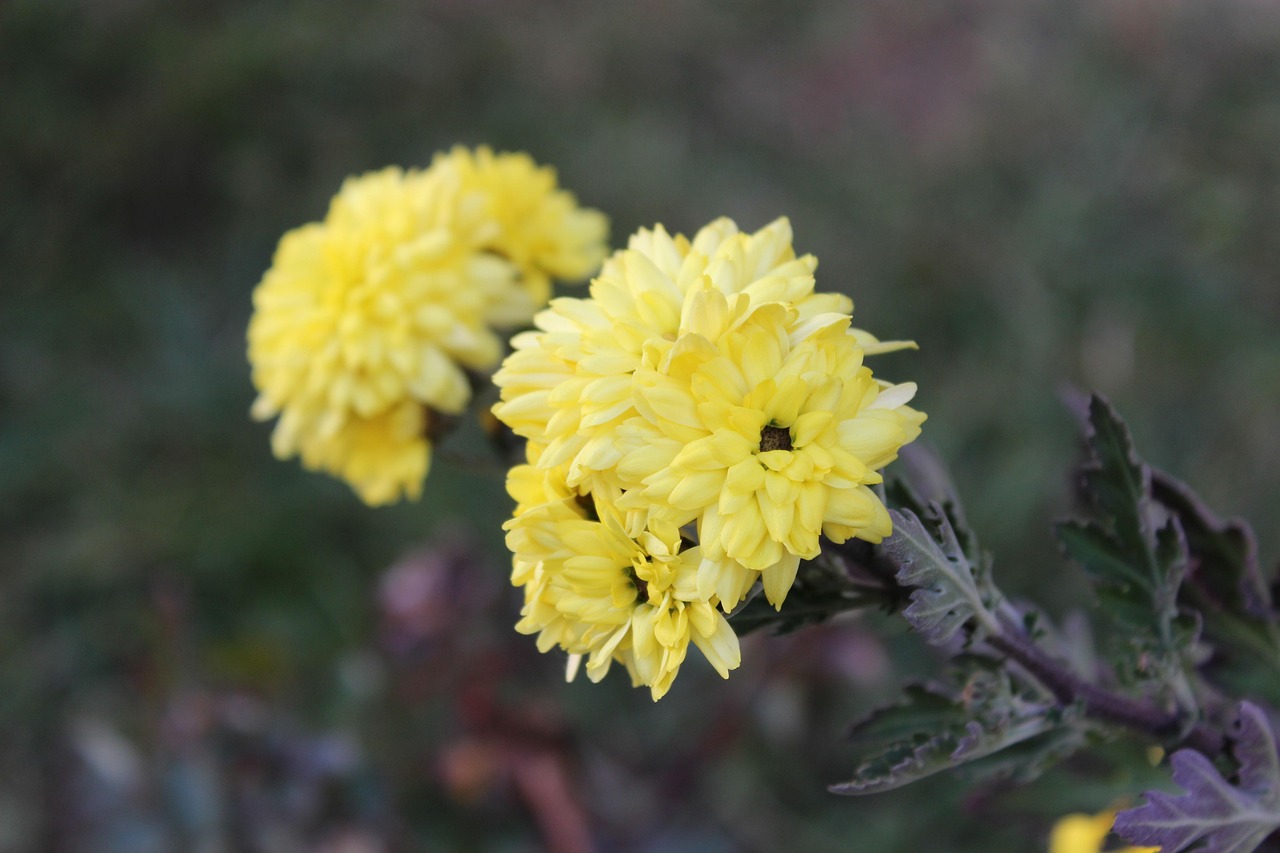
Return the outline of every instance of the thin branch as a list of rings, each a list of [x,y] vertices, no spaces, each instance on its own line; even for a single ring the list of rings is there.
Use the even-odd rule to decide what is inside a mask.
[[[1196,722],[1188,728],[1188,721],[1181,715],[1169,712],[1151,703],[1132,699],[1107,690],[1083,679],[1065,665],[1047,654],[1018,627],[1003,620],[1005,632],[987,637],[986,641],[992,648],[1012,659],[1047,688],[1062,705],[1079,704],[1088,717],[1144,732],[1156,739],[1167,742],[1172,740],[1212,757],[1222,752],[1226,743],[1223,735],[1204,723]]]

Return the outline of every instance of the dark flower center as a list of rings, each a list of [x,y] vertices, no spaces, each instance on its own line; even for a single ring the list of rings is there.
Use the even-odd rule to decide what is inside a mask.
[[[767,425],[762,430],[760,440],[760,452],[766,452],[776,450],[792,450],[793,446],[789,429],[771,425]]]
[[[636,564],[629,566],[626,570],[629,579],[635,588],[637,595],[636,602],[640,604],[648,602],[648,583],[639,577]]]
[[[589,494],[578,494],[574,496],[575,503],[583,513],[583,517],[589,520],[598,522],[600,520],[597,513],[593,497]]]

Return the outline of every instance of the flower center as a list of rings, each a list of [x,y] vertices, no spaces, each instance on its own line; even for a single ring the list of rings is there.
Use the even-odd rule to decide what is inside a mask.
[[[583,517],[589,520],[598,522],[600,520],[596,510],[594,499],[590,494],[576,494],[573,499],[575,503],[583,514]]]
[[[627,573],[637,592],[637,603],[647,603],[649,599],[648,592],[648,583],[639,577],[637,570],[637,566],[634,564],[629,568]]]
[[[761,452],[767,452],[775,450],[792,450],[793,446],[789,429],[775,426],[771,424],[762,428],[759,447]]]

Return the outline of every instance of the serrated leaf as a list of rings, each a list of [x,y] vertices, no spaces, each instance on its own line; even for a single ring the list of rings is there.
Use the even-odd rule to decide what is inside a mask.
[[[946,730],[963,726],[971,717],[970,712],[952,696],[934,686],[916,684],[905,687],[903,703],[875,710],[865,719],[851,727],[849,737],[860,749],[868,754],[887,749],[904,740],[912,740],[919,733],[924,733],[920,742]]]
[[[1280,827],[1280,757],[1277,753],[1276,735],[1265,712],[1247,701],[1239,706],[1234,731],[1233,754],[1238,764],[1237,785],[1228,781],[1205,755],[1187,748],[1172,755],[1173,779],[1185,792],[1180,795],[1148,791],[1145,805],[1120,813],[1113,830],[1131,843],[1157,845],[1165,853],[1176,853],[1192,848],[1203,853],[1249,853]]]
[[[1153,496],[1178,518],[1185,532],[1189,556],[1187,576],[1178,593],[1182,605],[1203,614],[1204,634],[1214,648],[1214,655],[1201,667],[1207,676],[1236,695],[1262,696],[1273,702],[1280,702],[1280,629],[1269,589],[1258,564],[1256,539],[1248,524],[1238,519],[1224,521],[1218,518],[1187,485],[1160,471],[1152,471]]]
[[[941,506],[952,527],[964,553],[974,564],[983,559],[977,538],[968,524],[959,496],[947,467],[935,449],[926,443],[916,441],[902,449],[885,485],[890,506],[911,511],[919,517],[928,516],[930,503]]]
[[[1081,469],[1080,496],[1087,519],[1061,523],[1056,530],[1065,552],[1083,568],[1093,582],[1102,608],[1124,631],[1129,644],[1129,658],[1121,669],[1147,676],[1153,683],[1165,681],[1186,700],[1183,654],[1195,640],[1199,621],[1183,613],[1177,598],[1187,566],[1187,543],[1179,521],[1152,497],[1152,471],[1137,457],[1127,426],[1106,400],[1096,395],[1090,400],[1087,442],[1091,458]]]
[[[852,728],[850,736],[858,756],[851,780],[829,787],[833,793],[855,795],[878,793],[900,787],[923,778],[979,760],[1049,732],[1061,724],[1057,710],[1049,706],[1027,703],[1015,694],[1006,673],[983,670],[981,665],[971,662],[969,678],[955,695],[933,686],[913,686],[907,690],[905,703],[878,710]]]
[[[896,579],[903,587],[914,587],[909,604],[902,614],[915,630],[923,634],[930,643],[939,644],[947,642],[966,625],[971,625],[972,640],[1000,630],[992,609],[999,603],[999,593],[990,582],[985,565],[973,565],[958,541],[947,515],[939,505],[933,503],[928,506],[932,530],[910,510],[891,510],[895,533],[881,545],[881,551],[899,566]]]
[[[1113,587],[1125,594],[1144,594],[1149,598],[1170,598],[1161,591],[1180,582],[1184,566],[1180,559],[1185,549],[1163,547],[1177,537],[1170,516],[1151,497],[1151,470],[1138,458],[1126,425],[1106,400],[1095,395],[1090,402],[1089,460],[1081,469],[1081,497],[1089,520],[1062,524],[1065,545],[1072,557],[1076,558],[1100,587]]]
[[[1060,725],[959,768],[958,774],[971,783],[1007,781],[1018,784],[1029,784],[1055,765],[1076,753],[1087,744],[1086,732],[1078,726]]]

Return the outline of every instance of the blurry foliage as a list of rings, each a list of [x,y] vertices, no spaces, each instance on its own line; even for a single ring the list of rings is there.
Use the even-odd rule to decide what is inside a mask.
[[[1063,576],[1046,531],[1066,501],[1073,426],[1057,398],[1065,385],[1106,392],[1123,411],[1147,459],[1193,485],[1210,507],[1263,520],[1278,517],[1280,258],[1280,9],[1269,3],[1077,0],[1040,7],[1017,2],[596,4],[487,0],[175,4],[149,0],[9,0],[0,7],[0,248],[7,265],[0,305],[0,698],[0,849],[106,850],[53,792],[77,772],[68,754],[88,742],[138,770],[136,811],[154,821],[152,844],[176,843],[171,814],[181,750],[160,724],[189,695],[250,695],[263,704],[261,731],[292,727],[300,744],[345,737],[360,752],[337,776],[375,779],[365,801],[299,813],[289,832],[317,851],[337,832],[362,832],[369,849],[535,849],[565,803],[535,805],[519,792],[531,772],[568,780],[601,845],[624,850],[848,849],[1032,849],[1042,840],[1051,803],[1092,810],[1109,803],[1128,783],[1040,780],[1036,797],[974,801],[950,778],[851,804],[823,792],[849,765],[832,747],[841,727],[929,667],[920,645],[872,614],[778,639],[760,636],[730,683],[692,675],[657,707],[621,682],[562,687],[556,663],[513,632],[498,525],[509,508],[493,465],[438,464],[422,504],[369,512],[341,485],[270,459],[266,426],[247,421],[251,393],[243,353],[250,294],[283,230],[319,217],[343,176],[392,163],[415,165],[454,141],[520,149],[559,167],[563,183],[614,218],[614,241],[655,220],[688,232],[722,213],[753,229],[781,213],[793,217],[799,248],[820,257],[819,286],[853,294],[858,323],[885,337],[915,337],[923,350],[879,359],[878,372],[920,382],[927,435],[949,463],[1006,591],[1035,590],[1052,611],[1084,603],[1083,584]],[[494,594],[434,641],[459,668],[432,687],[433,664],[399,664],[379,635],[378,574],[414,543],[462,530]],[[236,760],[211,723],[187,740],[207,752],[205,791],[234,791]],[[1264,567],[1280,549],[1280,534],[1259,526]],[[473,744],[445,771],[445,743]],[[994,831],[983,809],[1020,815]],[[479,440],[455,453],[484,457]]]

